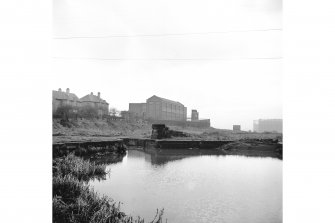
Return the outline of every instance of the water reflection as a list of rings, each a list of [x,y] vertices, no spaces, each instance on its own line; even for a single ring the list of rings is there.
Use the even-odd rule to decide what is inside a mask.
[[[116,201],[122,202],[122,210],[134,216],[142,216],[148,221],[152,220],[157,208],[165,208],[164,216],[171,222],[227,222],[240,223],[249,222],[266,223],[271,222],[276,223],[282,222],[282,160],[271,158],[232,156],[220,156],[217,151],[185,150],[167,150],[148,153],[141,151],[130,150],[121,162],[107,166],[110,174],[105,181],[90,181],[91,186],[100,193],[110,196]]]
[[[198,149],[191,149],[193,150],[187,149],[173,149],[167,150],[169,149],[163,149],[165,150],[148,151],[144,154],[146,154],[146,160],[151,162],[151,164],[156,165],[161,165],[165,164],[170,161],[179,160],[189,157],[205,155],[221,155],[224,153],[223,152],[219,150],[215,150],[203,149],[204,150]],[[130,156],[133,156],[134,152],[130,152]]]

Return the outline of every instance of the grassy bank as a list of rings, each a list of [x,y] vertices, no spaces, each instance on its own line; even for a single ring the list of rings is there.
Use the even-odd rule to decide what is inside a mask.
[[[109,223],[113,222],[118,223],[144,223],[144,219],[128,216],[120,210],[120,205],[109,198],[105,196],[100,196],[85,183],[90,179],[103,177],[107,174],[105,165],[99,165],[83,159],[72,154],[65,157],[57,158],[53,160],[53,222],[58,223],[68,222],[79,223]],[[157,223],[162,222],[163,209],[162,211],[158,211],[153,222]]]
[[[99,141],[116,139],[121,137],[138,138],[150,138],[152,129],[150,124],[145,121],[135,121],[115,120],[93,119],[74,119],[68,120],[66,125],[62,124],[61,119],[53,119],[53,143],[75,141]],[[282,140],[282,133],[266,133],[240,132],[233,132],[232,130],[218,129],[210,127],[210,128],[201,129],[193,127],[189,127],[167,126],[172,130],[181,131],[189,135],[188,139],[205,140],[230,140],[253,139],[278,139]]]

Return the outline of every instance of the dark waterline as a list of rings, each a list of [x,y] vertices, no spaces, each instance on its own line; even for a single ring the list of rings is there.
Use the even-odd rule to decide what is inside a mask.
[[[163,154],[156,153],[148,154],[141,151],[129,150],[127,156],[119,163],[106,166],[111,173],[102,181],[97,180],[89,182],[96,192],[110,196],[116,201],[120,201],[122,210],[128,214],[135,216],[143,216],[147,221],[151,221],[157,209],[165,208],[164,216],[170,222],[223,222],[242,223],[246,222],[261,223],[282,223],[282,161],[274,158],[212,155],[190,152],[167,151]]]

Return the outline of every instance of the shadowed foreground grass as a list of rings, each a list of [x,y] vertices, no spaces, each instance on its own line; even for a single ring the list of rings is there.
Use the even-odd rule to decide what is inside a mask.
[[[120,205],[115,203],[115,202],[106,196],[100,196],[86,185],[85,182],[91,178],[105,176],[106,172],[106,169],[104,165],[97,165],[84,160],[71,154],[63,158],[58,158],[53,161],[53,222],[58,223],[64,222],[83,223],[120,223],[144,223],[144,219],[127,216],[124,212],[120,211]],[[162,222],[163,210],[158,211],[152,223],[158,223]]]

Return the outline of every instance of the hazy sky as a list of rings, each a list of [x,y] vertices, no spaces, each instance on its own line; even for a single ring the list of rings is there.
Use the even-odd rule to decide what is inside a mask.
[[[90,93],[100,91],[102,98],[108,101],[110,106],[127,111],[129,102],[143,102],[153,94],[183,103],[188,109],[188,117],[192,109],[197,109],[201,118],[210,118],[213,127],[231,129],[233,124],[240,124],[244,130],[252,129],[252,120],[260,118],[282,118],[282,48],[281,31],[268,29],[281,29],[282,4],[280,0],[209,0],[203,1],[167,0],[54,0],[53,14],[54,28],[53,53],[53,90],[69,88],[80,97]],[[250,31],[252,30],[269,30],[267,31]]]

